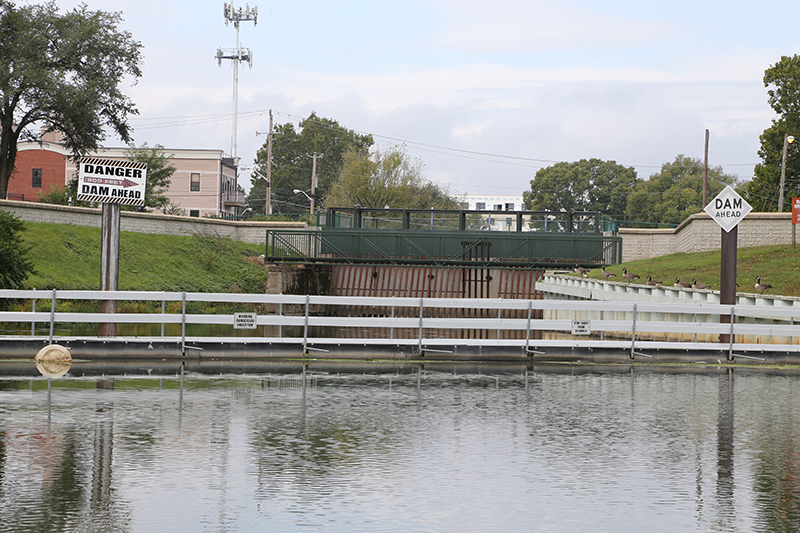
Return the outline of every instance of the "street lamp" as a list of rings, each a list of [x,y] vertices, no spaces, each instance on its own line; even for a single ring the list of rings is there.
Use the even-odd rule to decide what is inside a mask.
[[[311,196],[308,195],[305,191],[298,189],[294,189],[293,192],[295,194],[302,194],[309,200],[310,204],[310,213],[314,214],[313,213],[314,205],[314,201]]]
[[[779,193],[778,208],[778,212],[783,212],[784,192],[785,176],[785,172],[787,155],[788,145],[794,142],[795,138],[791,135],[785,134],[783,146],[782,159],[780,183]]]

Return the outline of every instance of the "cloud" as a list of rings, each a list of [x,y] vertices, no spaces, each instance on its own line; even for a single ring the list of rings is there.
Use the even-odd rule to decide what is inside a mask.
[[[491,6],[482,1],[473,0],[457,1],[444,0],[438,3],[441,11],[447,13],[450,23],[447,28],[430,40],[433,45],[477,53],[508,53],[575,50],[590,48],[594,50],[644,45],[676,39],[684,34],[685,30],[673,23],[629,16],[610,14],[592,9],[580,8],[575,4],[536,1],[526,2],[503,0],[492,2]]]

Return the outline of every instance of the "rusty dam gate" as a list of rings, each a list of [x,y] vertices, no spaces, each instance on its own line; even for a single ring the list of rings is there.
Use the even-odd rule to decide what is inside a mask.
[[[265,259],[271,265],[269,293],[371,297],[541,299],[543,295],[535,290],[535,283],[549,269],[570,269],[580,266],[591,268],[620,263],[622,238],[603,234],[599,212],[502,211],[375,209],[355,208],[328,208],[322,227],[305,230],[268,230]],[[498,315],[498,309],[471,308],[426,309],[426,313],[434,313],[451,318],[481,318]],[[339,311],[349,316],[389,316],[390,309],[353,305]],[[471,334],[462,330],[460,336]],[[523,318],[509,315],[505,318]]]

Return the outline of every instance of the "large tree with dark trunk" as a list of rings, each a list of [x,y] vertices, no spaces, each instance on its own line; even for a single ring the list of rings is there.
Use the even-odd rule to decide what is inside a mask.
[[[18,5],[8,0],[0,0],[0,197],[6,197],[9,178],[13,173],[18,141],[38,139],[41,132],[58,131],[63,137],[66,148],[77,156],[96,150],[105,136],[104,127],[109,126],[126,144],[133,140],[127,117],[138,112],[131,100],[121,92],[119,85],[127,79],[133,82],[140,76],[141,46],[129,33],[119,29],[121,14],[89,10],[85,4],[62,14],[53,1],[38,5]]]

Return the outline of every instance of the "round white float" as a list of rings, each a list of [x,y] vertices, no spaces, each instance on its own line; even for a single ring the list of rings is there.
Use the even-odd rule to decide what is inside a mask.
[[[57,378],[66,374],[69,370],[71,366],[71,355],[68,349],[59,345],[48,345],[43,348],[36,354],[35,359],[36,366],[42,375],[51,378]]]

